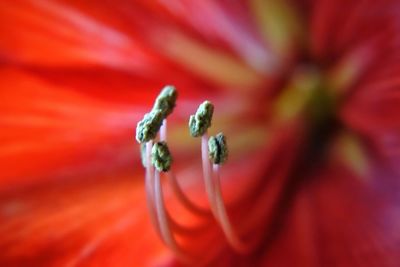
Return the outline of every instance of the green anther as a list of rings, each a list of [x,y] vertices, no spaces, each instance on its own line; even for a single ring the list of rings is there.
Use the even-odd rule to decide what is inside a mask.
[[[222,164],[227,160],[228,154],[227,144],[226,143],[226,139],[223,133],[219,133],[214,137],[215,136],[210,137],[208,142],[209,156],[210,160],[215,164]]]
[[[145,114],[144,118],[137,124],[136,133],[136,140],[140,143],[144,143],[149,141],[155,138],[162,124],[163,120],[163,114],[161,110],[153,110],[149,113]]]
[[[212,115],[213,115],[214,107],[212,103],[208,101],[204,101],[198,108],[195,115],[191,115],[189,120],[189,124],[190,134],[194,137],[198,137],[203,135],[211,125]]]
[[[163,89],[156,99],[154,105],[153,110],[157,110],[157,109],[161,110],[163,114],[163,118],[165,118],[170,114],[171,114],[175,106],[175,104],[177,97],[177,92],[174,86],[168,85],[163,88]]]
[[[152,163],[155,168],[159,171],[161,172],[165,172],[169,171],[172,163],[172,157],[169,150],[167,145],[166,142],[158,142],[153,145],[151,156],[152,154]]]

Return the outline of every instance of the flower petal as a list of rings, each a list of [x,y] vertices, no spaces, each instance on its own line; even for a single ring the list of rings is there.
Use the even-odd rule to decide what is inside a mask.
[[[42,185],[2,194],[0,204],[0,216],[2,223],[0,227],[1,238],[0,243],[1,250],[0,261],[3,265],[12,266],[30,265],[35,266],[99,266],[123,266],[129,264],[140,264],[140,266],[150,266],[166,261],[171,255],[164,248],[153,230],[149,225],[142,182],[132,179],[132,173],[113,174],[109,176],[83,177],[72,182],[60,182]],[[107,257],[102,256],[106,249]]]
[[[102,101],[58,85],[53,85],[38,77],[22,71],[10,69],[3,69],[0,73],[0,83],[2,88],[10,88],[0,92],[2,101],[0,105],[1,113],[0,117],[1,133],[0,163],[2,171],[0,182],[1,187],[30,182],[47,177],[70,177],[79,172],[91,172],[111,170],[118,166],[128,166],[128,163],[136,158],[133,150],[127,148],[134,144],[132,125],[140,118],[143,108]]]

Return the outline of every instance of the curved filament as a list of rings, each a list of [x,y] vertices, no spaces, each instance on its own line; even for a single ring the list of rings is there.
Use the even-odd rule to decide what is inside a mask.
[[[191,200],[189,198],[184,192],[179,184],[175,175],[172,170],[167,173],[167,176],[174,193],[178,199],[187,210],[197,215],[206,217],[211,215],[210,211],[207,209],[199,206]],[[166,142],[167,140],[167,119],[164,119],[162,125],[160,129],[160,141],[162,141]]]
[[[216,205],[215,198],[214,199],[215,191],[214,186],[212,180],[211,166],[210,162],[208,158],[208,135],[206,132],[201,138],[202,165],[203,170],[203,174],[207,196],[210,203],[210,207],[213,214],[216,219],[218,220]]]
[[[153,143],[154,142],[150,141],[146,143],[146,168],[145,181],[146,197],[147,205],[149,210],[151,222],[156,230],[158,234],[160,234],[159,229],[156,212],[155,210],[154,195],[154,169],[152,165],[151,164],[151,151]]]
[[[242,253],[246,253],[251,250],[251,246],[240,239],[233,227],[228,216],[222,195],[220,183],[219,165],[213,164],[213,173],[211,173],[211,164],[208,157],[208,137],[207,133],[202,136],[202,159],[204,180],[207,194],[211,209],[217,221],[220,225],[227,239],[230,244],[237,252]]]
[[[228,241],[235,250],[241,253],[246,253],[250,251],[253,246],[249,243],[243,242],[237,234],[232,225],[227,212],[222,195],[220,179],[220,174],[219,165],[213,163],[213,183],[215,187],[214,189],[215,195],[214,194],[216,205],[217,215],[223,231]]]
[[[168,180],[175,194],[184,207],[191,212],[197,215],[202,216],[207,216],[209,217],[211,215],[210,210],[199,206],[189,199],[180,186],[173,171],[169,171],[167,174]]]
[[[176,241],[172,231],[169,218],[166,211],[163,199],[163,193],[161,185],[160,177],[160,173],[155,169],[154,182],[154,192],[155,204],[159,226],[161,237],[164,243],[180,258],[185,261],[188,261],[188,257],[185,254],[182,249]]]

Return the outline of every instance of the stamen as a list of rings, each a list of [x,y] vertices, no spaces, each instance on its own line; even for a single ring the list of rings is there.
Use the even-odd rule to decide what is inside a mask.
[[[218,133],[215,137],[213,136],[210,137],[208,142],[209,156],[210,160],[215,164],[222,164],[226,161],[228,156],[228,152],[226,143],[226,139],[223,133]]]
[[[165,172],[169,171],[172,163],[172,157],[169,150],[166,142],[159,142],[155,143],[152,149],[151,155],[152,157],[152,163],[155,168],[160,172]]]
[[[248,253],[252,248],[252,244],[243,242],[237,234],[232,225],[228,216],[222,195],[220,180],[220,173],[218,164],[213,164],[213,183],[215,187],[214,189],[215,195],[214,194],[215,200],[218,220],[220,223],[223,231],[228,241],[235,250],[240,253]]]
[[[155,203],[158,221],[160,231],[163,242],[180,258],[185,261],[188,261],[189,259],[185,254],[182,249],[178,244],[172,232],[170,221],[168,217],[163,199],[163,193],[161,185],[160,176],[160,172],[156,170],[155,173],[154,189],[155,197]]]
[[[228,216],[222,195],[220,180],[219,164],[223,163],[227,158],[228,153],[225,136],[221,133],[216,136],[210,138],[207,143],[207,136],[203,134],[202,141],[203,166],[205,166],[204,175],[207,193],[211,208],[216,219],[219,223],[230,245],[239,253],[247,253],[250,249],[250,244],[246,244],[239,238],[232,225]],[[210,159],[214,162],[213,167],[213,175],[209,175],[210,162],[206,155],[209,155]],[[207,149],[211,149],[208,152]]]
[[[150,203],[154,204],[151,207],[151,218],[154,218],[155,222],[154,224],[157,231],[162,241],[183,261],[187,263],[192,263],[193,257],[183,250],[176,240],[174,233],[185,234],[192,236],[196,234],[202,234],[206,228],[208,224],[203,224],[196,226],[188,227],[177,223],[174,219],[168,212],[165,206],[162,188],[160,178],[160,172],[157,170],[153,171],[152,176],[154,178],[152,181],[152,186],[149,187],[147,191],[148,200],[151,196]],[[150,162],[150,158],[149,160],[146,162]]]
[[[137,124],[136,133],[136,140],[140,143],[144,143],[154,139],[156,136],[162,124],[163,118],[163,114],[161,110],[153,110],[149,113],[145,114],[144,118]]]
[[[170,170],[171,164],[172,162],[172,158],[167,145],[166,142],[159,142],[153,145],[152,152],[152,163],[155,167],[158,172],[166,172],[170,180],[172,179],[175,184],[174,187],[175,192],[178,193],[178,199],[182,201],[185,206],[191,211],[202,214],[202,215],[207,214],[207,210],[204,210],[198,207],[189,200],[186,195],[183,194],[182,190],[177,183],[174,174]],[[176,223],[179,228],[184,228],[180,226]]]
[[[188,227],[180,224],[169,214],[165,206],[159,171],[155,170],[153,185],[154,185],[154,200],[156,213],[156,217],[158,228],[158,232],[162,241],[183,261],[187,262],[192,264],[193,259],[193,255],[189,255],[188,251],[184,251],[175,238],[175,234],[186,234],[192,236],[196,234],[202,234],[208,225],[206,224],[202,224],[195,226]]]
[[[214,194],[215,196],[215,191],[214,186],[212,180],[211,166],[210,162],[208,158],[208,134],[206,133],[202,135],[201,151],[202,153],[202,162],[203,174],[205,185],[205,187],[210,206],[211,210],[214,215],[214,216],[218,221],[218,216],[216,204]]]
[[[171,170],[167,172],[167,174],[168,180],[173,190],[173,191],[178,199],[186,209],[198,215],[203,216],[210,216],[210,211],[207,209],[199,206],[190,200],[186,195],[179,184],[177,180],[176,176],[172,170]],[[167,138],[167,119],[164,119],[163,123],[160,129],[160,141],[162,141],[166,142]]]
[[[199,215],[205,216],[210,214],[209,210],[199,207],[188,199],[186,195],[185,195],[177,182],[176,177],[170,169],[169,171],[162,171],[167,174],[170,183],[174,183],[173,188],[174,192],[185,207],[190,211]],[[170,227],[172,229],[178,233],[185,234],[190,234],[192,235],[205,229],[206,224],[205,223],[195,226],[188,227],[180,224],[169,214],[167,210],[165,210],[167,217],[169,221]],[[171,157],[165,142],[159,142],[154,145],[152,150],[153,154],[153,165],[155,160],[160,161],[157,157],[167,158]],[[158,165],[162,165],[163,163],[159,161]],[[155,158],[154,153],[158,155]],[[155,147],[160,146],[158,149]],[[160,171],[161,168],[156,170]]]
[[[150,215],[150,218],[153,225],[156,230],[157,233],[160,234],[157,218],[155,207],[154,194],[154,169],[150,162],[151,162],[151,157],[152,141],[150,141],[145,144],[146,171],[145,180],[146,195],[146,199]]]
[[[205,134],[207,130],[211,125],[212,115],[213,115],[214,107],[212,103],[208,101],[204,101],[198,108],[195,115],[191,115],[189,120],[189,124],[190,134],[194,137],[199,137]]]
[[[207,196],[210,206],[210,210],[199,206],[188,198],[180,186],[175,175],[171,170],[172,158],[167,143],[167,116],[171,114],[175,106],[177,95],[175,87],[167,85],[158,96],[151,112],[146,114],[143,119],[137,124],[136,139],[141,145],[142,164],[146,169],[146,177],[145,182],[147,197],[147,203],[149,208],[151,221],[164,243],[182,260],[188,262],[191,258],[186,250],[185,252],[176,240],[175,235],[192,235],[196,233],[202,234],[211,221],[207,220],[196,226],[183,226],[166,210],[160,178],[160,172],[166,172],[170,184],[177,198],[189,212],[210,220],[212,214],[220,225],[230,245],[237,251],[241,253],[249,252],[252,248],[253,244],[243,242],[234,229],[229,218],[224,202],[221,189],[219,164],[223,164],[227,159],[228,153],[225,136],[221,133],[209,138],[207,132],[211,124],[214,108],[211,102],[205,100],[199,107],[195,114],[190,117],[189,122],[190,134],[194,137],[201,137],[202,168]],[[159,130],[159,142],[153,143]]]
[[[177,93],[175,87],[170,85],[166,85],[168,86],[165,86],[156,99],[155,103],[153,107],[153,111],[158,109],[162,111],[164,120],[169,114],[171,114],[175,106],[175,104],[177,97]]]

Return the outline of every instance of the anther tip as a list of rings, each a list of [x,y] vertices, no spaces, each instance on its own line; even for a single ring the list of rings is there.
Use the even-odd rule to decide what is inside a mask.
[[[228,155],[228,151],[226,141],[226,139],[223,133],[219,133],[215,136],[210,137],[208,142],[209,156],[210,160],[215,164],[223,164],[227,159]]]
[[[213,104],[209,101],[204,101],[198,108],[195,115],[191,115],[189,120],[189,124],[190,134],[194,137],[198,137],[203,135],[211,125],[211,122],[213,114],[214,108]]]
[[[158,109],[162,111],[163,115],[164,119],[165,118],[170,114],[171,114],[175,106],[176,101],[177,97],[177,92],[175,87],[171,85],[166,85],[162,90],[156,99],[154,105],[153,109]]]
[[[153,145],[152,152],[151,151],[152,157],[152,163],[155,168],[159,171],[161,172],[165,172],[169,171],[172,163],[172,157],[169,150],[167,145],[166,142],[158,142]]]
[[[140,143],[144,143],[149,141],[155,138],[162,124],[163,120],[163,115],[162,111],[157,109],[155,111],[154,109],[149,113],[145,114],[143,119],[137,124],[136,133],[136,140]]]

